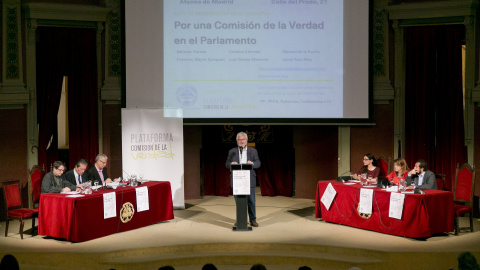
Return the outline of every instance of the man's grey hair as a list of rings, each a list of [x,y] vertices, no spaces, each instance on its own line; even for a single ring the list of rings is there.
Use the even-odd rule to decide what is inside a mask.
[[[108,157],[104,154],[98,154],[95,159],[95,163],[96,162],[99,160],[101,159],[99,158],[105,157],[103,158],[108,159]]]
[[[86,160],[84,159],[79,159],[76,163],[75,167],[80,167],[80,165],[83,165],[88,166],[88,164]]]
[[[244,132],[239,132],[238,134],[237,132],[236,138],[238,141],[239,136],[245,136],[245,137],[248,143],[248,135]]]

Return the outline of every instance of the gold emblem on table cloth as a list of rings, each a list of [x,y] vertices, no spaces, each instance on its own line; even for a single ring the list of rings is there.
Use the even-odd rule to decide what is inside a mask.
[[[127,223],[128,222],[133,218],[135,210],[133,204],[129,202],[125,202],[127,203],[124,203],[120,212],[120,218],[123,223]]]
[[[361,213],[359,210],[360,210],[360,206],[357,207],[357,211],[359,215],[359,216],[365,219],[369,219],[370,218],[372,214]]]

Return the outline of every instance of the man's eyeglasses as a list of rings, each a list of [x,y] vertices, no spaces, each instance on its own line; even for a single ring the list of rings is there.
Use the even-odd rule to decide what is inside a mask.
[[[106,160],[105,162],[101,160],[99,160],[102,164],[106,165],[107,164]]]

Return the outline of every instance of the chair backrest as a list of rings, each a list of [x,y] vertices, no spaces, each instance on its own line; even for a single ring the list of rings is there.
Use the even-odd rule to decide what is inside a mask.
[[[7,211],[9,211],[13,209],[22,208],[21,192],[20,187],[19,180],[9,180],[2,182],[2,183],[4,194],[5,206]]]
[[[382,154],[377,160],[377,165],[380,169],[380,176],[387,176],[390,170],[390,159],[388,159],[384,156]]]
[[[473,168],[467,163],[465,163],[460,166],[457,164],[455,181],[454,192],[454,200],[458,201],[467,202],[473,202],[473,196],[474,172]]]
[[[28,171],[28,180],[29,188],[31,193],[32,203],[35,208],[35,204],[38,204],[40,200],[41,190],[41,186],[43,178],[45,174],[44,170],[41,169],[38,165],[34,165],[31,170]]]
[[[445,174],[435,174],[436,182],[438,191],[439,190],[444,190],[445,186]]]

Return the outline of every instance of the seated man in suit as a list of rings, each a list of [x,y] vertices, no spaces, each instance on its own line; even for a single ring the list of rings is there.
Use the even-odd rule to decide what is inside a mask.
[[[107,184],[112,182],[108,175],[106,167],[108,158],[105,154],[98,154],[95,159],[95,163],[93,167],[92,165],[87,171],[88,176],[88,180],[91,180],[93,183],[95,180],[100,181],[101,181],[102,185],[103,186]]]
[[[415,167],[408,174],[406,180],[407,189],[432,189],[436,190],[437,186],[434,173],[428,170],[426,161],[422,160],[418,160],[415,164]]]
[[[65,173],[65,176],[66,180],[73,184],[77,186],[82,184],[83,183],[88,181],[88,174],[86,173],[85,172],[87,168],[88,162],[84,159],[79,159],[76,163],[74,169],[70,170],[69,171]]]
[[[53,170],[45,175],[42,181],[41,193],[57,193],[61,192],[80,191],[80,188],[66,180],[63,174],[65,170],[65,164],[60,161],[55,161],[53,164]]]

